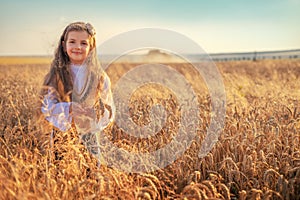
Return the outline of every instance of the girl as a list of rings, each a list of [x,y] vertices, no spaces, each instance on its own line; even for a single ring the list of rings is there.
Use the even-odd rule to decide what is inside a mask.
[[[45,119],[54,127],[51,136],[52,143],[55,136],[69,130],[77,133],[83,142],[94,155],[99,156],[99,146],[97,134],[110,124],[114,118],[114,107],[111,90],[110,80],[100,66],[96,51],[95,30],[91,24],[82,22],[76,22],[68,25],[64,30],[60,38],[51,66],[50,71],[46,76],[44,80],[42,92],[42,105],[41,110]],[[57,153],[56,159],[60,159],[58,155]],[[54,143],[57,141],[54,139]]]

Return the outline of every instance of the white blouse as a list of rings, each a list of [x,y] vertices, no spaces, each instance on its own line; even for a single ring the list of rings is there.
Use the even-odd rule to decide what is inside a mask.
[[[61,130],[66,131],[71,128],[72,117],[69,115],[70,108],[75,102],[60,102],[58,101],[55,93],[49,89],[48,94],[44,97],[43,104],[41,110],[47,120],[56,127]],[[110,81],[108,77],[109,76],[105,76],[104,83],[104,88],[101,95],[101,99],[103,103],[109,105],[112,109],[112,116],[110,116],[110,111],[105,108],[104,115],[98,120],[94,119],[90,119],[88,126],[93,127],[93,133],[96,129],[98,131],[102,131],[109,123],[113,121],[114,117],[115,109],[112,96],[110,89]],[[84,66],[78,65],[71,65],[70,67],[72,75],[74,81],[73,88],[73,93],[80,93],[85,92],[86,88],[87,78],[91,78],[89,77],[87,68],[83,65]],[[75,124],[76,126],[76,119]]]

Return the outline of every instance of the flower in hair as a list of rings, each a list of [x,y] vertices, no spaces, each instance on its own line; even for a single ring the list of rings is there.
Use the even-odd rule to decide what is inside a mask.
[[[94,36],[96,33],[94,28],[90,23],[86,23],[86,27],[88,32],[91,36]]]

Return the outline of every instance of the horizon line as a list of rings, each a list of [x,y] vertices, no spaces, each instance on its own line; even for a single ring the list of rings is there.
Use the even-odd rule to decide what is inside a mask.
[[[236,51],[228,52],[224,52],[206,53],[209,55],[221,55],[244,54],[262,53],[276,53],[291,52],[300,51],[300,48],[295,48],[297,49],[288,49],[282,50],[284,49],[272,50],[267,50],[257,51],[259,50],[247,51],[240,52]],[[54,55],[52,54],[5,54],[0,55],[0,57],[50,57]],[[196,53],[182,53],[185,55],[200,55],[202,54]],[[98,52],[98,55],[107,56],[116,55],[114,54],[99,54]],[[148,54],[144,54],[142,55],[146,55]]]

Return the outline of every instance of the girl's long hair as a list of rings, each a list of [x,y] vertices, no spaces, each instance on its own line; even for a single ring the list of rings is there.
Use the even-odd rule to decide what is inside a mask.
[[[61,101],[70,101],[70,95],[73,88],[72,78],[69,67],[70,63],[70,60],[66,52],[66,49],[64,45],[70,31],[86,31],[89,35],[89,40],[91,48],[89,56],[89,60],[92,60],[93,62],[97,62],[96,42],[95,39],[95,30],[90,23],[79,22],[75,22],[68,25],[64,30],[59,40],[58,46],[54,54],[54,58],[52,61],[50,68],[50,72],[46,76],[43,84],[43,88],[41,92],[41,96],[45,95],[48,91],[49,88],[53,89],[58,92],[59,95],[57,95]]]

